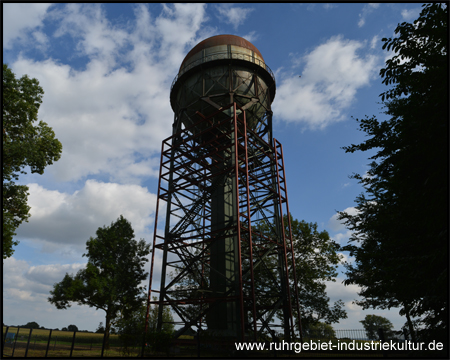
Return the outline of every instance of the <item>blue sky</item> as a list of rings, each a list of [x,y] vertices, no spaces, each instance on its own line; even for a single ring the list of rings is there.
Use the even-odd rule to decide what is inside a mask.
[[[418,17],[422,5],[418,3],[368,3],[230,4],[153,4],[3,4],[3,59],[19,77],[25,74],[38,79],[45,93],[38,117],[50,125],[63,145],[62,158],[40,175],[28,174],[19,179],[30,188],[31,219],[18,228],[17,237],[20,243],[12,257],[3,262],[3,322],[9,325],[21,325],[33,320],[46,327],[60,328],[74,323],[80,329],[94,330],[105,317],[104,311],[74,305],[68,310],[58,310],[46,301],[53,284],[60,281],[66,272],[74,273],[85,265],[85,243],[98,227],[108,225],[122,214],[131,222],[137,238],[152,242],[161,141],[171,135],[173,114],[169,101],[170,86],[184,57],[193,46],[205,38],[220,34],[233,34],[246,38],[259,49],[266,63],[275,72],[277,91],[273,104],[274,136],[283,144],[290,209],[295,218],[316,223],[343,246],[351,235],[336,219],[336,211],[354,211],[354,199],[363,189],[348,175],[367,172],[370,153],[346,154],[341,147],[362,142],[365,138],[353,118],[376,115],[380,120],[384,116],[379,96],[385,89],[378,72],[393,54],[382,50],[382,37],[393,37],[398,22],[411,22]],[[342,286],[342,272],[334,283],[328,283],[327,290],[332,302],[343,299],[349,318],[332,325],[337,329],[363,328],[359,322],[367,313],[387,316],[398,330],[406,320],[395,310],[363,310],[351,302],[358,298],[356,286]]]

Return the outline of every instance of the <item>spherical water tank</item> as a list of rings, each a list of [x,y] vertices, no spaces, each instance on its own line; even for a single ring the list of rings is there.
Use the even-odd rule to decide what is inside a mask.
[[[245,110],[246,114],[247,126],[255,128],[266,113],[271,111],[271,104],[275,95],[275,80],[270,68],[266,65],[260,51],[252,44],[243,38],[233,35],[217,35],[204,40],[198,44],[187,54],[180,67],[179,72],[172,85],[171,94],[171,105],[177,117],[186,127],[195,122],[197,111],[207,116],[226,106],[235,102]],[[225,113],[218,115],[217,122],[222,117],[228,115]]]

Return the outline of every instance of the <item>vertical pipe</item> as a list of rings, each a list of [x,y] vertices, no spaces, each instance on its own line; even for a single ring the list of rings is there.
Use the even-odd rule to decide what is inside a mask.
[[[75,330],[74,332],[72,342],[70,353],[70,357],[72,357],[73,350],[75,342],[76,332]]]
[[[45,357],[47,357],[50,344],[52,331],[54,330],[50,329],[50,331],[47,345],[46,350]]]
[[[29,334],[26,348],[24,357],[27,357],[28,349],[31,337],[32,331],[33,330],[31,327]]]

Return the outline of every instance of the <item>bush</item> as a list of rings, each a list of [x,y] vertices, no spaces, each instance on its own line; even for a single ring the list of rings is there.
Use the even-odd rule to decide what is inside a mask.
[[[156,352],[164,352],[168,355],[169,354],[169,350],[172,344],[173,336],[172,332],[166,332],[162,331],[160,332],[154,331],[152,331],[147,333],[147,346],[152,350]]]

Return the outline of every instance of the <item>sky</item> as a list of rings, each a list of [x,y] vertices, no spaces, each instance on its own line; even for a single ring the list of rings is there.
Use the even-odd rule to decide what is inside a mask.
[[[3,59],[18,77],[25,74],[38,79],[45,93],[38,117],[52,127],[63,146],[61,160],[46,168],[43,175],[33,174],[21,175],[19,183],[29,186],[30,220],[18,227],[16,239],[20,241],[12,257],[3,261],[3,322],[8,325],[23,325],[32,320],[47,328],[62,328],[74,323],[81,330],[95,330],[105,319],[104,311],[75,304],[67,310],[58,310],[47,301],[54,283],[61,281],[66,272],[73,274],[86,265],[85,244],[99,227],[108,226],[122,214],[132,225],[137,239],[153,240],[161,142],[171,135],[173,115],[169,100],[170,86],[186,53],[199,42],[213,35],[231,34],[243,37],[257,47],[276,78],[276,95],[272,105],[274,137],[283,144],[286,178],[290,210],[294,218],[319,224],[319,231],[326,230],[336,242],[345,246],[351,234],[336,218],[337,211],[355,212],[355,199],[364,189],[349,175],[366,173],[372,152],[346,154],[342,147],[360,143],[367,138],[359,129],[356,119],[374,115],[381,121],[385,116],[379,95],[387,89],[378,73],[393,53],[382,50],[382,37],[393,37],[398,23],[415,21],[421,10],[421,3],[308,3],[144,4],[43,4],[3,4]],[[398,330],[406,321],[396,310],[364,310],[352,302],[359,299],[357,285],[343,286],[344,268],[341,264],[336,282],[327,282],[327,292],[331,303],[339,299],[344,301],[348,317],[333,325],[334,329],[361,329],[365,314],[376,314],[388,318]],[[159,283],[161,261],[157,258],[154,282]],[[344,260],[352,261],[347,252],[342,254]]]

